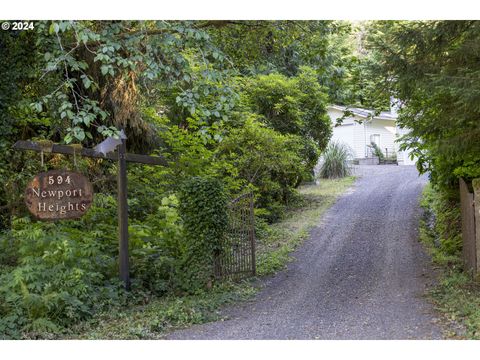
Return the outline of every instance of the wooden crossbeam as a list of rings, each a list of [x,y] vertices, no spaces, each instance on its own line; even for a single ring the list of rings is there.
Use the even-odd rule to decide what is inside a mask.
[[[125,158],[127,162],[141,163],[151,165],[160,165],[167,166],[168,162],[162,157],[145,155],[126,153]],[[76,155],[94,158],[101,158],[116,161],[118,160],[118,156],[117,152],[112,152],[105,155],[92,149],[82,148]],[[17,141],[12,148],[19,150],[27,150],[41,152],[42,150],[41,146],[37,143],[32,141]],[[53,144],[51,153],[55,153],[73,155],[75,150],[72,146],[57,144]]]

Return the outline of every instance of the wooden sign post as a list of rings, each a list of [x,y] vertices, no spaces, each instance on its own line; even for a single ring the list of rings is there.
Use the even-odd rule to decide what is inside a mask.
[[[127,168],[125,154],[126,156],[126,141],[122,139],[122,143],[118,147],[118,175],[117,184],[118,188],[117,192],[118,196],[118,216],[119,238],[119,266],[120,278],[124,283],[126,288],[130,289],[129,267],[128,244],[128,217],[127,194]]]
[[[76,152],[73,146],[54,144],[49,152],[60,154],[77,155],[94,158],[100,158],[112,160],[118,162],[118,172],[117,176],[118,194],[118,216],[119,238],[119,270],[120,278],[124,284],[125,289],[130,290],[129,262],[128,247],[128,217],[127,194],[127,162],[141,163],[151,165],[158,165],[167,166],[167,161],[161,157],[126,153],[126,140],[122,138],[122,142],[118,146],[116,152],[110,152],[105,154],[91,149],[84,148],[80,151]],[[43,148],[39,143],[31,141],[18,141],[14,144],[13,148],[17,150],[29,150],[38,152],[42,152]]]

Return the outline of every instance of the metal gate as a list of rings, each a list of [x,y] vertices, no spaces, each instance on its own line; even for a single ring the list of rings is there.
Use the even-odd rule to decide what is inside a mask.
[[[231,201],[228,208],[229,225],[226,235],[222,241],[220,251],[216,254],[215,269],[215,274],[217,278],[226,279],[239,279],[243,277],[255,276],[256,272],[255,253],[255,241],[253,203],[253,193],[247,193]]]

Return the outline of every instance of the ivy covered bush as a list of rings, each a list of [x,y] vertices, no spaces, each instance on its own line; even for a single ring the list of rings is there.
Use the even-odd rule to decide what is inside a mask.
[[[210,285],[214,274],[215,256],[220,253],[222,241],[226,233],[228,223],[227,204],[227,198],[222,183],[216,178],[192,177],[183,183],[179,194],[180,206],[180,212],[184,229],[184,253],[182,265],[182,274],[183,288],[190,291],[194,291]]]

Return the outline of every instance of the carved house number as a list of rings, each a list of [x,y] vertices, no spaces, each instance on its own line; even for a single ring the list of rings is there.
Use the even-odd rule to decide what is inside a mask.
[[[64,170],[53,170],[48,172],[38,174],[28,185],[25,192],[25,202],[29,210],[37,219],[44,220],[69,219],[78,218],[85,214],[93,200],[93,190],[92,186],[86,177],[81,174]]]

